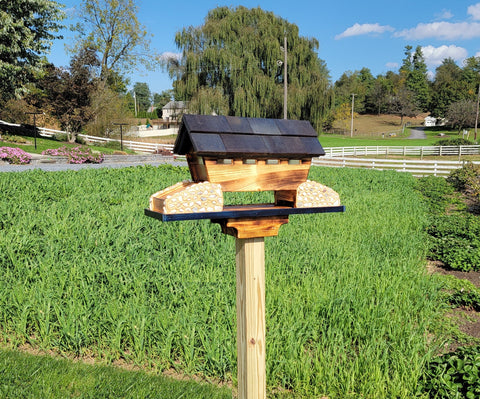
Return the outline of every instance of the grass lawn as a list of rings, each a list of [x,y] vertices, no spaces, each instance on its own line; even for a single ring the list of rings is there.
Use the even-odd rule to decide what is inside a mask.
[[[28,354],[6,349],[0,349],[0,397],[4,399],[11,398],[26,398],[39,399],[44,398],[61,399],[73,397],[80,398],[158,398],[166,399],[175,398],[232,398],[231,389],[218,387],[212,384],[200,383],[190,380],[178,380],[140,371],[125,370],[112,366],[91,365],[62,358],[54,358],[50,356]]]
[[[442,139],[449,138],[455,138],[459,137],[457,131],[446,130],[424,129],[427,136],[427,139],[409,139],[410,132],[410,128],[406,128],[404,136],[391,137],[365,136],[358,135],[351,137],[348,135],[326,134],[320,134],[319,139],[323,147],[338,147],[361,146],[430,146]],[[443,133],[445,136],[440,137],[439,133]]]

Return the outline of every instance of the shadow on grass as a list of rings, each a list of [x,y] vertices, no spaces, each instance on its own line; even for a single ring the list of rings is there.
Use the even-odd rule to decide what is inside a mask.
[[[75,362],[65,359],[56,359],[45,355],[40,356],[21,353],[13,350],[0,349],[0,373],[1,377],[0,398],[57,398],[62,399],[71,397],[80,398],[160,398],[164,399],[177,398],[214,398],[223,399],[232,397],[231,390],[193,381],[180,381],[161,376],[148,374],[142,371],[127,371],[112,366],[90,365]]]

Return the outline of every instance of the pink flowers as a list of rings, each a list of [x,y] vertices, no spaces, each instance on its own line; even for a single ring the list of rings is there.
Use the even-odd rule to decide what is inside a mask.
[[[91,150],[87,147],[83,147],[79,146],[71,148],[65,146],[55,149],[48,149],[43,151],[42,155],[60,156],[64,156],[68,158],[69,162],[74,164],[91,163],[101,163],[103,160],[103,154],[93,154]]]
[[[0,147],[0,159],[6,160],[8,162],[12,164],[22,165],[30,163],[31,156],[23,150],[19,148],[11,147]]]

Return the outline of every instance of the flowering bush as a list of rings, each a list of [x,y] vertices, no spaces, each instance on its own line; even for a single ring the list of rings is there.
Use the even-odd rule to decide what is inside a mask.
[[[100,163],[104,161],[103,154],[93,154],[91,150],[87,147],[77,146],[78,147],[69,148],[65,146],[55,149],[48,149],[43,151],[41,155],[64,156],[68,157],[70,163],[78,164],[87,163]]]
[[[6,160],[8,163],[20,165],[23,164],[27,164],[31,161],[31,156],[23,150],[19,148],[9,147],[0,147],[0,159]]]

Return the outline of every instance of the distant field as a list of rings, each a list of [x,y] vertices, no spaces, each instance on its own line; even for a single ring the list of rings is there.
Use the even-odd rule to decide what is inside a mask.
[[[410,128],[407,128],[405,136],[385,137],[386,138],[370,136],[356,136],[352,137],[343,135],[333,134],[322,134],[318,137],[323,147],[338,147],[361,146],[429,146],[434,145],[441,139],[445,138],[445,136],[439,136],[440,131],[432,129],[425,130],[427,137],[426,139],[409,139],[410,132]],[[457,132],[451,131],[443,131],[442,133],[449,137],[458,137]]]
[[[397,133],[402,130],[402,121],[400,116],[396,115],[380,114],[382,115],[359,115],[353,119],[353,136],[381,136],[383,132],[387,136],[391,133]],[[422,126],[424,121],[425,113],[413,118],[409,117],[403,118],[403,123],[407,126]],[[345,130],[348,135],[350,135],[350,119],[347,124],[335,122],[334,127],[336,129]]]

